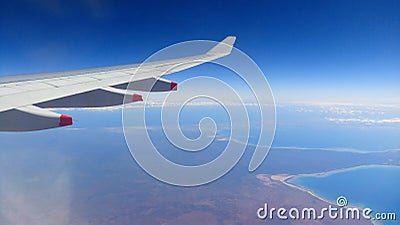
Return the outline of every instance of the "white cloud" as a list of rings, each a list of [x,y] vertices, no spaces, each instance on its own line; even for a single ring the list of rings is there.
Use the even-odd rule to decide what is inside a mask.
[[[301,103],[295,103],[291,104],[285,105],[280,105],[280,107],[293,107],[295,112],[302,113],[320,113],[332,116],[332,114],[340,116],[365,117],[369,117],[373,114],[373,116],[382,115],[399,110],[400,108],[390,105],[365,105],[351,104],[329,103],[315,103],[311,104]]]
[[[297,101],[293,101],[289,102],[281,103],[283,102],[277,102],[277,105],[282,106],[288,106],[309,107],[322,107],[326,108],[331,107],[346,107],[365,108],[385,108],[400,109],[400,104],[387,104],[381,103],[383,104],[375,103],[358,103],[338,102],[309,102],[303,101],[305,102]]]
[[[358,109],[354,109],[353,107],[335,106],[331,106],[326,109],[327,113],[328,112],[340,115],[348,114],[353,115],[358,115],[363,113],[363,111]],[[370,112],[369,110],[368,112]]]
[[[113,111],[120,110],[124,108],[139,108],[139,109],[144,107],[148,108],[154,108],[177,107],[181,107],[183,103],[179,102],[171,102],[165,103],[162,101],[148,101],[145,106],[142,105],[145,103],[132,103],[124,105],[111,106],[105,107],[72,108],[48,108],[48,110],[57,111],[76,111],[74,110],[81,111],[95,111],[100,112],[105,111],[105,112],[109,111]],[[196,106],[219,106],[221,105],[217,102],[213,101],[196,101],[192,102],[189,102],[184,105],[185,107]],[[265,106],[269,106],[267,105],[261,105],[257,103],[251,102],[246,102],[242,103],[236,102],[228,102],[224,105],[227,107],[238,106],[258,106],[262,107]]]
[[[361,118],[324,118],[327,120],[331,122],[340,123],[360,123],[368,125],[377,124],[391,124],[400,123],[400,118],[379,119]]]

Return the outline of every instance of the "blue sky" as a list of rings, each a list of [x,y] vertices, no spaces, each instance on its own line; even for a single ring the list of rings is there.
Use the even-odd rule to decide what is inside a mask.
[[[66,70],[140,62],[155,52],[171,44],[183,41],[197,39],[221,40],[228,35],[238,36],[236,46],[253,58],[267,76],[278,102],[304,101],[319,102],[365,102],[399,104],[400,64],[400,3],[396,1],[230,1],[223,2],[207,1],[148,1],[144,2],[97,0],[66,1],[56,0],[21,0],[17,1],[1,1],[0,6],[0,75]]]

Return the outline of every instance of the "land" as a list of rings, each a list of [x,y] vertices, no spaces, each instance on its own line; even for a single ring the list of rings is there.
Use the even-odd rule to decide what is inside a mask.
[[[79,225],[100,224],[245,224],[371,224],[371,221],[313,220],[262,220],[256,217],[256,211],[266,203],[272,207],[316,207],[326,207],[328,203],[309,193],[284,183],[284,178],[291,175],[317,173],[371,164],[384,165],[398,165],[400,161],[398,151],[390,151],[370,153],[332,151],[324,149],[275,148],[271,150],[262,166],[254,173],[249,173],[247,169],[252,152],[249,148],[236,167],[221,179],[206,185],[188,188],[178,187],[163,183],[149,176],[134,162],[120,135],[109,135],[106,144],[95,142],[84,142],[80,139],[75,141],[76,134],[70,136],[60,132],[59,136],[55,134],[43,143],[35,142],[36,134],[32,134],[33,140],[29,141],[33,146],[24,147],[16,135],[15,141],[11,141],[9,136],[2,149],[0,160],[0,203],[0,220],[6,224],[75,224]],[[74,131],[82,135],[82,139],[89,138],[96,139],[104,133]],[[50,147],[51,142],[57,142],[57,146],[68,146],[61,148]],[[224,143],[220,142],[214,149],[219,149]],[[87,137],[90,133],[94,137]],[[9,147],[6,143],[13,143]]]

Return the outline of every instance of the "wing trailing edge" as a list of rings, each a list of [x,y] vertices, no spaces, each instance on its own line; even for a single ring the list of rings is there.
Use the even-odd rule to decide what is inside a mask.
[[[35,105],[42,108],[88,108],[105,107],[121,105],[123,104],[125,95],[131,95],[131,102],[143,101],[141,95],[128,92],[124,90],[110,87],[102,88],[78,94],[57,99],[48,101],[41,103]],[[126,103],[130,102],[125,102]]]
[[[167,80],[162,78],[152,77],[153,78],[149,78],[132,82],[133,83],[126,83],[114,86],[115,87],[121,89],[125,89],[137,91],[152,92],[157,92],[176,91],[177,89],[177,83],[172,81]]]

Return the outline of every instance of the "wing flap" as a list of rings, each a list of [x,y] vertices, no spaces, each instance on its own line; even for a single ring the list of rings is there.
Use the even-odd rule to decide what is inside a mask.
[[[135,81],[131,83],[126,83],[114,86],[116,88],[122,89],[126,89],[138,91],[151,92],[159,92],[172,91],[176,91],[177,89],[177,83],[172,81],[167,80],[162,78],[157,78],[153,77],[151,78]]]
[[[110,87],[106,87],[82,93],[77,94],[70,96],[60,98],[36,104],[36,106],[43,108],[87,108],[102,107],[115,106],[123,104],[124,100],[125,94],[131,95],[131,102],[143,101],[141,95],[136,94],[128,92],[124,90],[119,89]]]
[[[34,106],[26,106],[2,112],[0,112],[0,131],[29,131],[40,130],[59,127],[65,126],[72,125],[73,122],[71,117],[60,114],[50,111]]]

